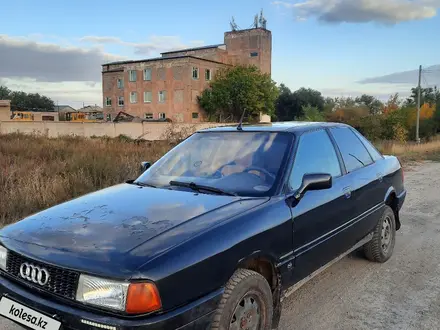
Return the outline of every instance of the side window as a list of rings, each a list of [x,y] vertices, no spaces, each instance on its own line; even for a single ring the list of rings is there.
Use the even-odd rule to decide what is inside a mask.
[[[339,161],[333,145],[326,131],[322,130],[303,134],[300,138],[299,145],[296,153],[293,167],[290,179],[290,187],[294,190],[298,189],[301,185],[304,174],[321,173],[327,173],[335,177],[341,176],[341,171]]]
[[[330,130],[339,148],[348,173],[368,165],[372,163],[373,161],[367,150],[351,129],[344,127],[337,127]]]
[[[356,130],[354,128],[353,130],[355,133],[359,138],[366,148],[372,157],[374,161],[375,161],[379,160],[383,158],[381,154],[372,144],[369,140]]]

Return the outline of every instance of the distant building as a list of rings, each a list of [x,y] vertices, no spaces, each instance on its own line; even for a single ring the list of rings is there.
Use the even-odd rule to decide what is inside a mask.
[[[60,122],[61,121],[65,121],[66,119],[66,113],[73,112],[74,112],[77,110],[72,107],[68,105],[57,105],[54,107],[54,111],[57,112],[58,112]]]
[[[11,112],[11,105],[10,107],[11,101],[9,100],[0,100],[0,121],[6,121],[10,120]]]
[[[264,28],[253,28],[253,29],[228,31],[224,35],[224,43],[209,46],[173,51],[162,53],[159,58],[108,63],[102,66],[103,98],[105,118],[112,120],[120,111],[149,120],[170,119],[175,122],[200,122],[206,117],[198,105],[197,98],[209,84],[218,69],[240,64],[245,65],[254,64],[263,72],[271,75],[272,39],[271,32]]]

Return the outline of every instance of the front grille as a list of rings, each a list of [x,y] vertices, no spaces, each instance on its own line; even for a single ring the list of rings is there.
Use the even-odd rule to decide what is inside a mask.
[[[36,261],[30,259],[20,255],[12,251],[8,251],[7,264],[7,273],[19,281],[28,285],[30,285],[51,293],[70,299],[75,299],[77,286],[79,277],[79,273],[61,268],[49,265]],[[40,267],[44,267],[50,274],[49,281],[46,285],[42,286],[33,283],[24,279],[20,276],[20,266],[26,262]]]

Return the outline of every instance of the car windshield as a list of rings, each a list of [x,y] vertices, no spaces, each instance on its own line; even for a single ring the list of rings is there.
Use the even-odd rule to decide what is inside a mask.
[[[262,196],[269,195],[274,187],[285,161],[293,135],[284,133],[264,132],[242,132],[206,132],[196,133],[171,150],[135,181],[140,184],[151,185],[159,188],[188,189],[195,189],[198,185],[217,189],[227,193],[245,196]],[[208,190],[198,189],[201,193],[216,193]],[[182,187],[182,183],[187,184],[192,183],[191,187]]]

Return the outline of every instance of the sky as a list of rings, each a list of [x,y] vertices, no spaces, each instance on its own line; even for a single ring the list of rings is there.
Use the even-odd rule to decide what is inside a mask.
[[[86,105],[97,104],[102,106],[101,88],[101,65],[115,60],[148,58],[159,56],[161,52],[182,48],[223,43],[223,32],[230,30],[229,22],[233,16],[240,29],[250,28],[254,17],[262,8],[273,39],[272,78],[279,84],[283,83],[293,90],[303,87],[314,88],[331,97],[356,96],[366,93],[384,99],[397,92],[404,97],[417,85],[419,64],[423,67],[422,87],[440,86],[440,44],[437,37],[440,31],[440,0],[231,0],[215,1],[197,0],[139,1],[89,0],[62,1],[50,0],[15,0],[2,3],[0,26],[0,85],[5,85],[11,89],[48,95],[58,104],[68,104],[76,108]]]

